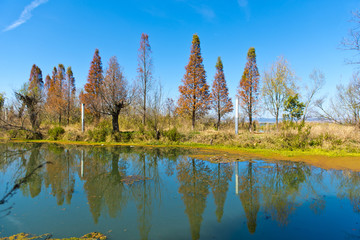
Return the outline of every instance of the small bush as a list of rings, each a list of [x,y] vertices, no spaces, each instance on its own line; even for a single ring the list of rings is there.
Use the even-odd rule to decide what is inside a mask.
[[[283,130],[281,134],[282,144],[283,148],[294,149],[304,149],[308,146],[310,145],[309,136],[311,127],[309,126],[305,126],[304,123],[297,124],[289,122],[291,123],[283,126]]]
[[[60,138],[65,132],[64,128],[63,128],[59,126],[57,127],[55,127],[48,130],[49,138],[51,140],[59,140]]]
[[[29,133],[27,131],[23,130],[12,129],[7,132],[10,139],[13,138],[25,139],[29,139]]]
[[[176,128],[173,128],[167,131],[164,131],[164,136],[168,138],[168,140],[175,142],[181,141],[180,140],[182,136],[181,135]]]
[[[96,142],[104,142],[107,140],[107,136],[111,135],[112,129],[111,124],[106,121],[104,121],[100,123],[99,124],[94,130],[89,130],[88,133],[90,140]]]
[[[133,132],[120,132],[120,141],[124,142],[128,142],[132,140],[133,136]]]

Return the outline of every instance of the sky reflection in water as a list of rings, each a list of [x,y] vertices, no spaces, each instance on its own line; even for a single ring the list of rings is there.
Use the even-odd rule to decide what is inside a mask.
[[[124,147],[66,146],[43,144],[0,144],[0,198],[4,195],[15,183],[45,161],[52,162],[34,173],[13,197],[4,204],[0,205],[0,236],[7,236],[21,232],[27,232],[35,234],[51,233],[56,237],[78,236],[94,231],[105,233],[113,239],[289,239],[351,239],[360,237],[359,213],[360,209],[360,173],[349,171],[324,170],[301,163],[287,162],[272,162],[256,160],[234,163],[215,164],[189,157],[196,151],[176,148],[158,148]]]

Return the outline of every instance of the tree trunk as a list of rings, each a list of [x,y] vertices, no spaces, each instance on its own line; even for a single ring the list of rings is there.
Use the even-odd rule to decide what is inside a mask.
[[[217,122],[216,129],[218,132],[219,129],[221,118],[220,112],[218,112],[218,117]]]
[[[143,110],[143,122],[142,120],[144,127],[146,123],[146,105],[145,104],[147,103],[144,103]]]
[[[67,112],[67,125],[69,125],[70,113],[70,104],[68,101]]]
[[[277,131],[279,129],[278,122],[278,113],[277,111],[275,115],[276,121],[276,125]]]
[[[249,115],[249,132],[252,132],[252,112],[250,112]]]
[[[118,132],[119,130],[119,122],[118,124],[119,113],[113,113],[112,116],[112,120],[113,132]]]
[[[195,128],[195,112],[193,109],[192,118],[192,130],[196,129]]]
[[[60,110],[59,117],[59,124],[61,127],[61,121],[62,115],[61,117],[61,112]]]

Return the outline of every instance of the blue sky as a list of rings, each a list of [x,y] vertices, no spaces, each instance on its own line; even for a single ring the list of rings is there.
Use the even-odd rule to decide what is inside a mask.
[[[211,85],[215,72],[215,66],[218,55],[222,57],[226,78],[231,96],[235,96],[237,87],[245,65],[247,52],[250,47],[256,48],[258,66],[261,74],[280,54],[288,60],[299,79],[299,87],[304,86],[308,81],[308,77],[313,68],[317,68],[325,72],[326,82],[322,94],[334,95],[338,83],[347,83],[356,69],[354,65],[345,65],[344,60],[354,54],[339,49],[339,44],[353,24],[349,21],[353,10],[360,8],[360,0],[194,0],[136,0],[130,1],[109,0],[0,0],[0,92],[5,92],[8,98],[28,80],[32,64],[36,64],[42,69],[44,77],[51,72],[55,65],[62,63],[66,66],[72,66],[78,90],[84,86],[95,48],[99,49],[105,68],[110,57],[116,55],[130,83],[136,80],[137,54],[141,33],[147,33],[153,50],[154,76],[161,81],[166,95],[178,99],[178,87],[185,72],[184,66],[188,63],[192,36],[195,32],[199,35],[208,84]]]

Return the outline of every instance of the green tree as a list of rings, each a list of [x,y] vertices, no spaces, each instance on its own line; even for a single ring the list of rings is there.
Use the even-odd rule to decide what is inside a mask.
[[[304,112],[305,104],[299,101],[298,93],[294,95],[291,95],[285,100],[284,105],[284,109],[285,115],[284,113],[283,118],[284,120],[288,120],[291,122],[298,121],[302,117]]]

